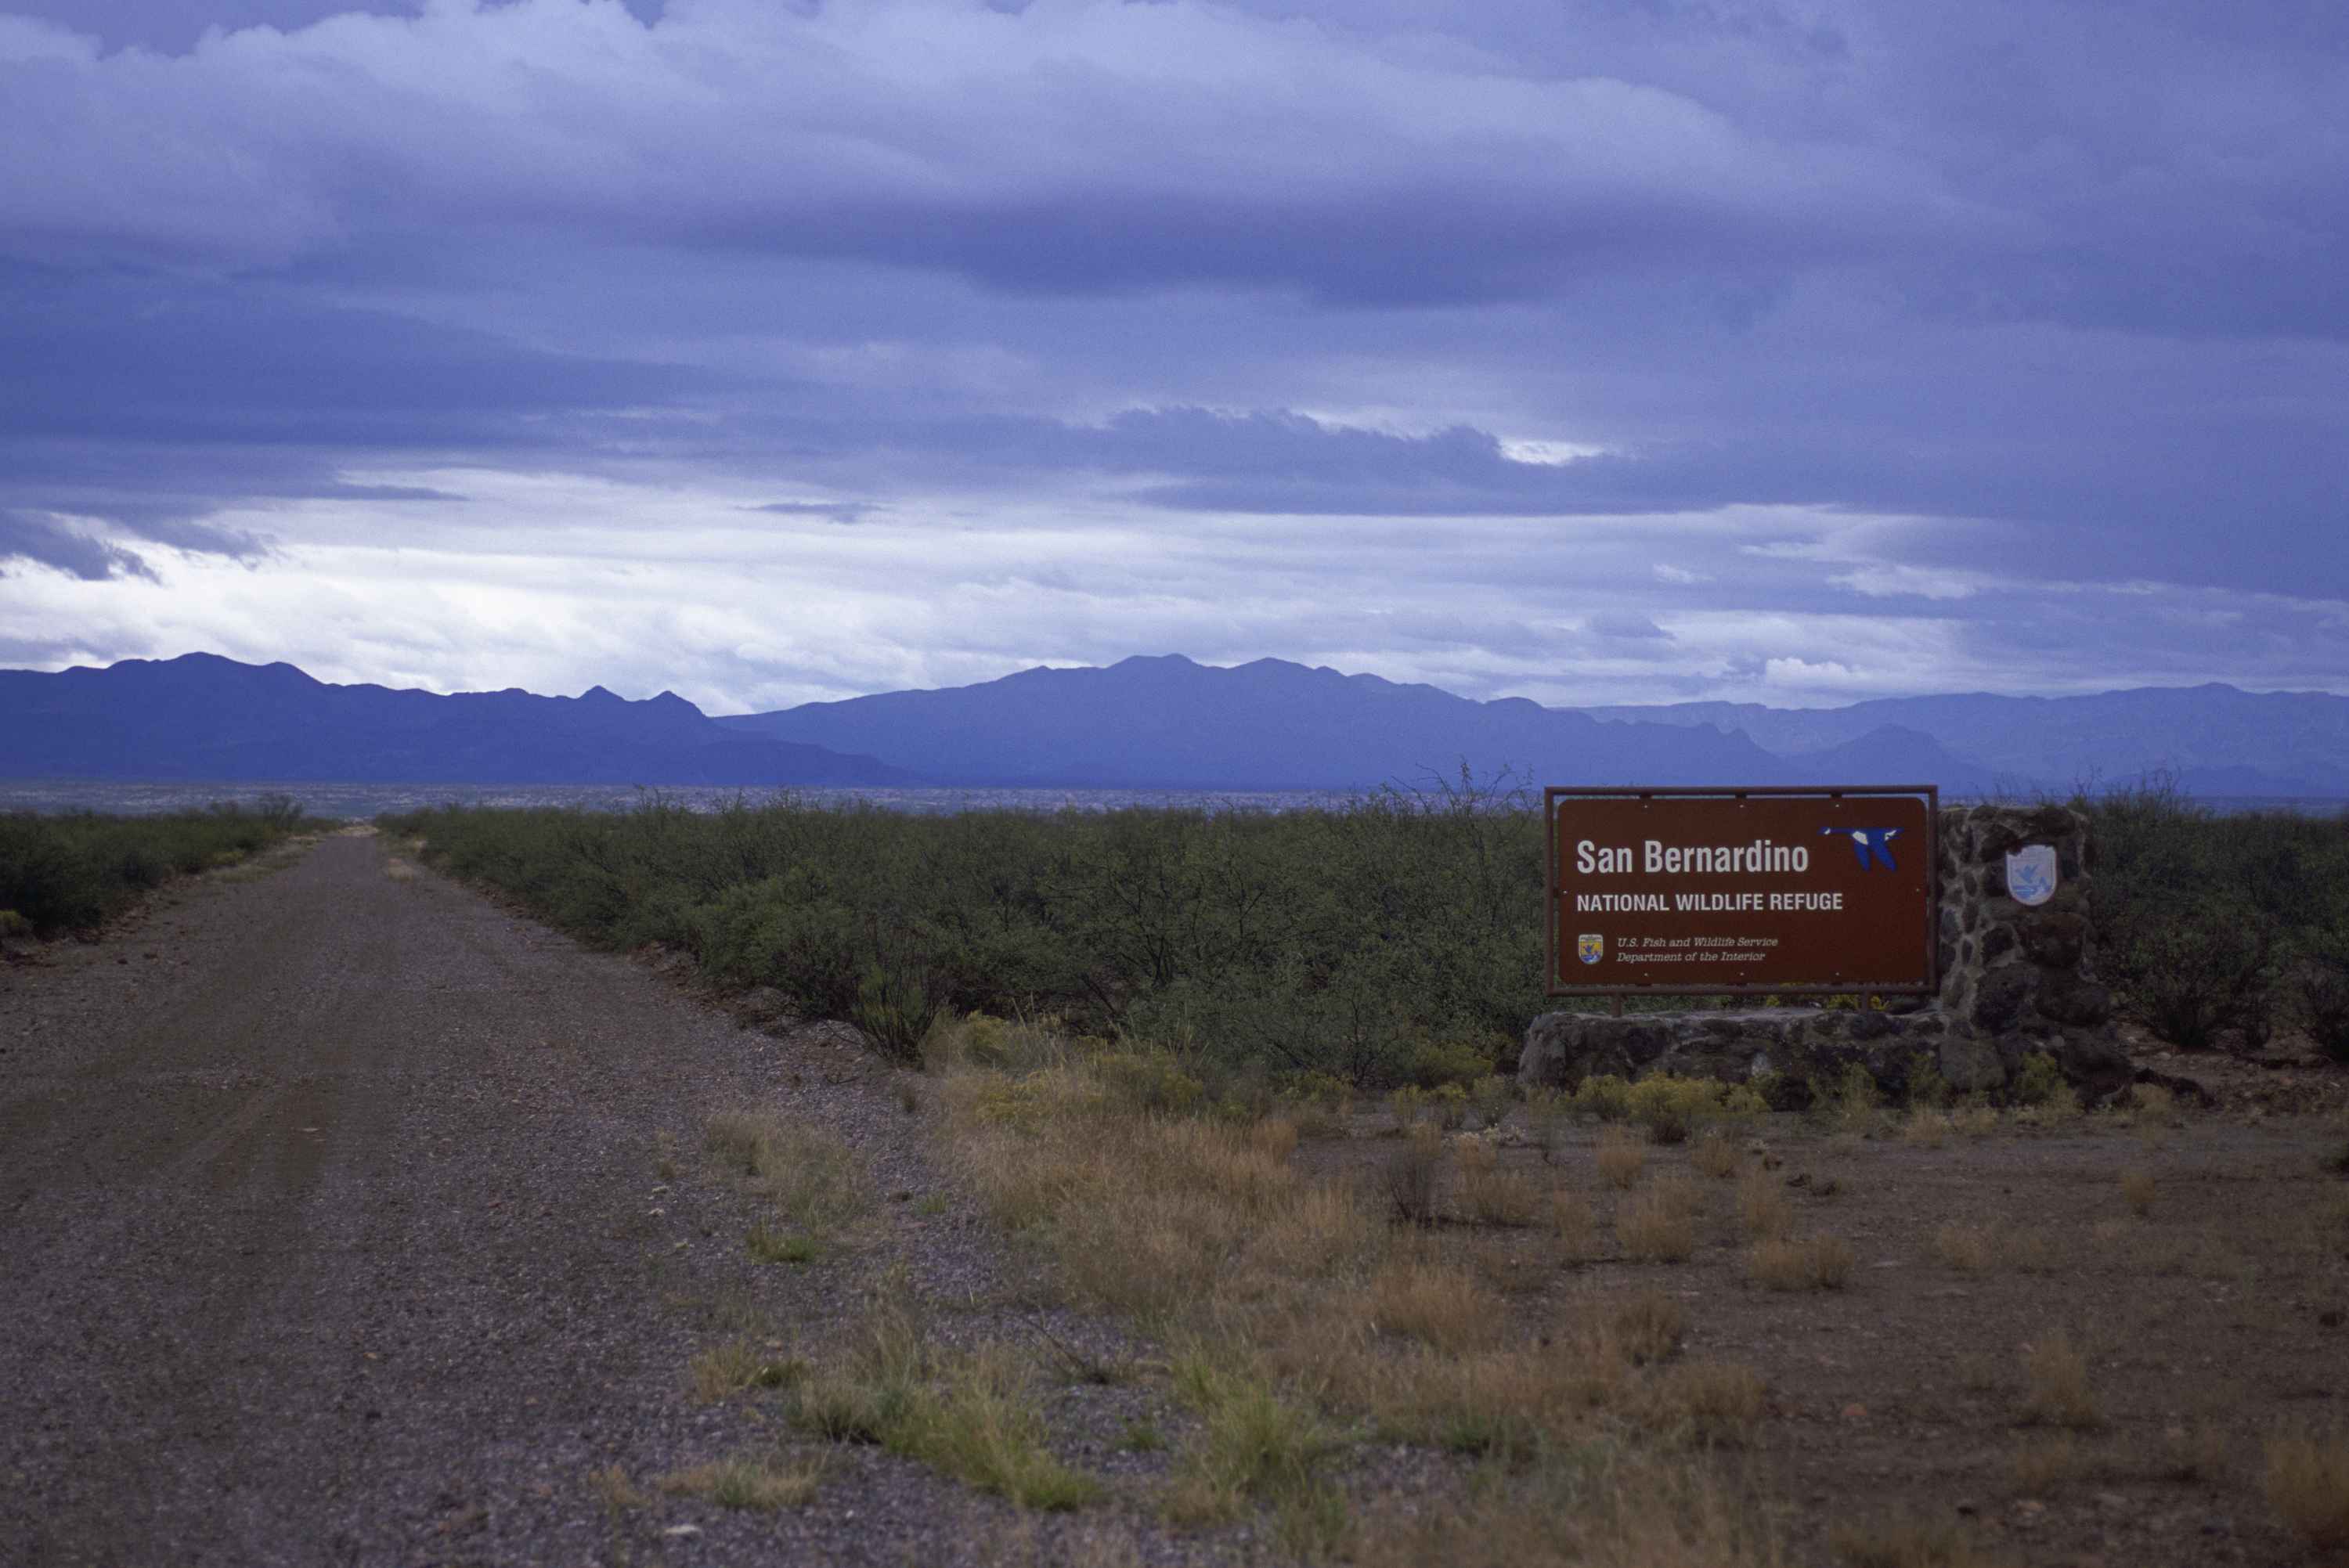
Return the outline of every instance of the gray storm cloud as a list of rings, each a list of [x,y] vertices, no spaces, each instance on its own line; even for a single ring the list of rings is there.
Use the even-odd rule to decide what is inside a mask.
[[[2066,679],[2086,657],[2120,669],[2349,683],[2349,12],[2305,5],[1800,3],[1173,4],[526,0],[502,5],[0,0],[0,554],[13,595],[47,572],[97,594],[149,593],[182,560],[244,562],[256,584],[354,535],[419,548],[492,537],[573,581],[579,525],[479,476],[569,475],[706,500],[782,548],[820,551],[819,532],[930,560],[972,527],[1166,541],[1174,561],[1274,548],[1299,647],[1278,644],[1279,610],[1218,614],[1228,582],[1159,593],[1123,560],[1072,553],[1001,574],[986,609],[1016,624],[1081,598],[1088,642],[1052,641],[1052,657],[1122,653],[1119,612],[1171,646],[1374,658],[1485,616],[1495,630],[1448,666],[1496,690],[1542,662],[1506,649],[1526,637],[1598,673],[1623,660],[1692,684],[1844,667],[1807,617],[1847,617],[1860,683]],[[1387,531],[1420,542],[1418,602],[1331,612],[1348,552]],[[657,560],[678,536],[648,506],[632,548]],[[1511,582],[1552,584],[1564,603],[1478,602]]]

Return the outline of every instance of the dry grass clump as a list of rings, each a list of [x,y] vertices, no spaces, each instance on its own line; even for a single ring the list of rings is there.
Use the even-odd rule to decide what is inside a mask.
[[[1901,1125],[1902,1142],[1914,1147],[1939,1149],[1946,1143],[1952,1130],[1951,1119],[1942,1112],[1921,1107],[1911,1110]]]
[[[590,1471],[587,1478],[588,1486],[608,1515],[616,1519],[628,1511],[647,1505],[656,1500],[651,1495],[635,1485],[620,1464],[613,1463]]]
[[[1392,1505],[1391,1513],[1371,1520],[1353,1542],[1353,1559],[1364,1568],[1418,1568],[1433,1562],[1459,1568],[1771,1568],[1786,1561],[1768,1512],[1751,1493],[1733,1485],[1716,1466],[1693,1459],[1647,1454],[1628,1457],[1554,1459],[1471,1491],[1453,1509]]]
[[[883,1301],[874,1305],[864,1339],[843,1361],[809,1375],[798,1387],[792,1417],[802,1429],[833,1441],[873,1442],[1027,1508],[1063,1510],[1078,1507],[1098,1496],[1099,1483],[1055,1458],[1045,1446],[1046,1426],[1026,1362],[1003,1346],[988,1345],[968,1353],[938,1351],[930,1345],[917,1319],[900,1303]]]
[[[2141,1083],[2131,1086],[2130,1096],[2138,1113],[2154,1122],[2171,1127],[2178,1127],[2184,1125],[2184,1119],[2178,1110],[2176,1098],[2172,1091],[2163,1086]]]
[[[2028,1230],[2013,1233],[2005,1238],[2003,1251],[2008,1264],[2018,1272],[2030,1274],[2053,1274],[2056,1270],[2058,1254],[2053,1240],[2042,1230]]]
[[[1391,1263],[1371,1278],[1368,1296],[1375,1326],[1381,1332],[1417,1338],[1439,1349],[1456,1352],[1495,1341],[1504,1320],[1501,1302],[1462,1269],[1421,1258]]]
[[[1674,1263],[1684,1261],[1695,1251],[1695,1226],[1685,1199],[1660,1184],[1624,1200],[1616,1217],[1617,1236],[1627,1256],[1636,1261]]]
[[[750,1388],[772,1388],[792,1386],[806,1375],[807,1365],[797,1357],[782,1354],[741,1336],[715,1345],[695,1355],[688,1363],[688,1382],[695,1398],[712,1403]]]
[[[1428,1223],[1436,1217],[1438,1191],[1444,1150],[1441,1132],[1424,1124],[1416,1124],[1410,1130],[1403,1142],[1387,1156],[1381,1171],[1384,1191],[1397,1219],[1415,1224]]]
[[[2349,1547],[2349,1438],[2338,1433],[2322,1436],[2308,1433],[2273,1437],[2266,1443],[2265,1496],[2279,1514],[2312,1545],[2323,1551]]]
[[[745,1235],[746,1251],[753,1263],[798,1264],[812,1263],[821,1255],[823,1248],[820,1239],[805,1233],[779,1229],[761,1222],[754,1224]]]
[[[1782,1237],[1792,1229],[1793,1208],[1777,1179],[1760,1168],[1749,1169],[1740,1180],[1737,1191],[1737,1206],[1741,1226],[1747,1236],[1758,1239]]]
[[[1977,1140],[1986,1137],[1996,1130],[2000,1122],[2000,1114],[1995,1108],[1983,1104],[1961,1107],[1951,1113],[1950,1121],[1953,1130],[1965,1137]]]
[[[2132,1169],[2123,1172],[2120,1178],[2122,1194],[2130,1210],[2140,1218],[2149,1215],[2155,1197],[2156,1185],[2153,1174],[2141,1169]]]
[[[1737,1174],[1744,1163],[1743,1156],[1733,1140],[1717,1129],[1707,1130],[1698,1140],[1692,1153],[1692,1164],[1704,1175],[1718,1180],[1725,1180]]]
[[[660,1490],[677,1495],[697,1496],[730,1509],[764,1511],[803,1506],[813,1500],[821,1481],[821,1470],[817,1466],[791,1463],[785,1455],[743,1455],[684,1470],[659,1479]]]
[[[1989,1226],[1951,1222],[1944,1223],[1936,1230],[1932,1244],[1935,1255],[1950,1266],[1970,1273],[1983,1273],[1991,1267],[1996,1256],[1995,1234]]]
[[[1951,1524],[1905,1520],[1889,1520],[1858,1523],[1839,1523],[1829,1533],[1829,1547],[1837,1563],[1846,1568],[1986,1568],[1999,1560],[1984,1555],[1969,1535]]]
[[[753,1191],[773,1198],[781,1214],[801,1230],[816,1234],[842,1225],[864,1212],[867,1201],[854,1153],[837,1136],[822,1130],[796,1124],[771,1112],[744,1109],[713,1114],[705,1127],[705,1149],[729,1171],[743,1180]]]
[[[2204,1419],[2190,1426],[2174,1426],[2165,1429],[2159,1473],[2167,1480],[2181,1482],[2213,1481],[2224,1477],[2230,1470],[2230,1444],[2225,1429],[2214,1420]]]
[[[1839,1237],[1823,1234],[1801,1239],[1784,1237],[1764,1238],[1748,1253],[1748,1276],[1766,1288],[1780,1291],[1838,1289],[1847,1284],[1855,1259],[1850,1245]]]
[[[1648,1290],[1628,1299],[1616,1309],[1610,1320],[1614,1346],[1626,1359],[1638,1366],[1665,1359],[1679,1348],[1686,1330],[1686,1312],[1678,1300],[1659,1291]]]
[[[2085,1468],[2083,1457],[2074,1439],[2066,1433],[2033,1438],[2017,1449],[2012,1459],[2009,1470],[2017,1491],[2036,1497],[2080,1477]]]
[[[2092,1429],[2101,1424],[2102,1418],[2090,1387],[2086,1359],[2062,1331],[2046,1335],[2025,1351],[2024,1365],[2026,1389],[2022,1415],[2025,1421],[2077,1429]]]
[[[1175,1393],[1199,1416],[1199,1429],[1180,1457],[1175,1479],[1163,1500],[1165,1512],[1178,1523],[1206,1523],[1234,1518],[1251,1501],[1271,1505],[1283,1542],[1301,1555],[1317,1555],[1335,1543],[1345,1529],[1344,1499],[1321,1475],[1324,1461],[1338,1448],[1338,1439],[1308,1408],[1285,1398],[1262,1374],[1196,1350],[1179,1358],[1174,1370]]]
[[[1764,1409],[1764,1384],[1760,1376],[1748,1367],[1725,1363],[1686,1363],[1671,1367],[1655,1387],[1648,1416],[1653,1424],[1684,1434],[1688,1439],[1702,1446],[1740,1446],[1750,1440],[1760,1423]]]
[[[1619,1126],[1610,1125],[1601,1130],[1595,1155],[1595,1162],[1603,1178],[1618,1189],[1629,1189],[1636,1180],[1645,1164],[1646,1150],[1630,1134]]]
[[[1520,1227],[1535,1224],[1540,1216],[1543,1191],[1523,1173],[1501,1171],[1495,1146],[1480,1138],[1467,1138],[1459,1143],[1459,1204],[1463,1216],[1478,1224]]]
[[[1586,1262],[1596,1253],[1597,1216],[1589,1202],[1578,1193],[1562,1190],[1553,1191],[1549,1196],[1547,1218],[1563,1261]]]

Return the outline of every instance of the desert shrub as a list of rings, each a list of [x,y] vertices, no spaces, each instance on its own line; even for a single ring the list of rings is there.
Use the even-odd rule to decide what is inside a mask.
[[[2264,1490],[2272,1506],[2311,1545],[2323,1551],[2349,1546],[2349,1436],[2303,1433],[2272,1437],[2266,1446]]]
[[[1758,1113],[1764,1108],[1759,1095],[1745,1086],[1731,1086],[1715,1079],[1656,1074],[1630,1085],[1623,1094],[1624,1115],[1645,1130],[1651,1142],[1672,1145],[1685,1140],[1693,1129],[1720,1121],[1743,1119]]]
[[[2052,1055],[2043,1052],[2033,1052],[2026,1056],[2013,1091],[2015,1099],[2024,1105],[2039,1105],[2050,1102],[2069,1088],[2059,1064]]]
[[[1630,1085],[1628,1080],[1613,1075],[1591,1075],[1574,1088],[1569,1102],[1576,1111],[1597,1116],[1603,1121],[1616,1121],[1627,1118],[1630,1112]]]
[[[224,801],[204,810],[138,817],[78,812],[43,816],[23,811],[0,815],[0,910],[13,911],[34,934],[43,935],[101,926],[123,912],[140,895],[175,876],[230,864],[284,839],[303,825],[299,807],[287,797],[269,797],[266,811]]]
[[[931,1016],[1061,1016],[1073,1034],[1128,1037],[1197,1059],[1191,1071],[1253,1067],[1273,1080],[1315,1073],[1362,1088],[1465,1087],[1488,1077],[1546,1001],[1541,992],[1541,820],[1522,803],[1464,779],[1422,791],[1383,790],[1340,808],[1287,812],[1158,810],[1044,814],[1003,810],[919,815],[793,800],[696,814],[655,795],[625,812],[450,809],[385,819],[391,830],[428,840],[431,858],[460,874],[493,882],[584,939],[621,948],[656,942],[680,948],[730,984],[775,985],[809,1015],[854,1020],[896,1052],[911,1054]]]
[[[1909,1106],[1938,1109],[1947,1108],[1954,1098],[1952,1088],[1939,1069],[1938,1061],[1932,1053],[1920,1051],[1911,1054],[1906,1078],[1906,1096]]]
[[[2333,1060],[2349,1065],[2349,923],[2334,923],[2302,939],[2293,965],[2293,987],[2308,1035],[2320,1050]]]

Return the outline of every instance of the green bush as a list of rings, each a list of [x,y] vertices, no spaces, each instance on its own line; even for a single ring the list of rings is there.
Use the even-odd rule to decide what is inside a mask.
[[[2040,1105],[2051,1102],[2069,1087],[2059,1064],[2053,1056],[2044,1052],[2033,1052],[2025,1057],[2013,1093],[2014,1099],[2024,1105]]]
[[[43,816],[23,811],[0,816],[0,910],[15,911],[31,932],[43,935],[96,928],[119,914],[141,894],[175,876],[236,861],[285,838],[301,825],[300,809],[286,796],[265,797],[260,810],[223,802],[203,810],[140,817],[108,816],[84,812]]]
[[[2325,931],[2341,920],[2342,888],[2349,887],[2349,818],[2322,819],[2282,811],[2218,815],[2185,799],[2157,775],[2136,788],[2072,801],[2091,821],[2090,909],[2098,932],[2100,969],[2127,1006],[2161,1037],[2184,1047],[2208,1047],[2225,1028],[2242,1028],[2250,1044],[2262,1044],[2272,1026],[2284,976],[2306,972],[2277,959],[2321,944]]]
[[[1215,1100],[1263,1099],[1272,1083],[1307,1075],[1366,1088],[1468,1086],[1494,1074],[1496,1061],[1543,1007],[1539,815],[1464,783],[1423,793],[1386,790],[1340,808],[1281,813],[1143,810],[1043,815],[1002,810],[924,816],[788,800],[696,815],[656,796],[628,812],[448,809],[386,819],[388,830],[426,839],[432,858],[458,873],[492,882],[586,940],[621,948],[656,942],[686,950],[719,980],[780,988],[807,1015],[854,1020],[895,1052],[913,1055],[933,1020],[972,1014],[1060,1017],[1068,1029],[1170,1052],[1213,1082]]]

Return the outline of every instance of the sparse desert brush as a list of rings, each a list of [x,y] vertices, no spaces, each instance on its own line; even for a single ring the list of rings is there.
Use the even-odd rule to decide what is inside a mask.
[[[2349,1437],[2336,1432],[2325,1435],[2309,1433],[2278,1436],[2267,1441],[2263,1489],[2268,1501],[2282,1517],[2310,1543],[2323,1551],[2349,1547]]]
[[[2005,1237],[2002,1249],[2008,1264],[2018,1272],[2032,1274],[2050,1274],[2056,1271],[2058,1255],[2056,1246],[2044,1230],[2029,1229],[2013,1232]]]
[[[1823,1234],[1806,1238],[1767,1237],[1756,1243],[1748,1253],[1748,1275],[1767,1289],[1785,1291],[1842,1288],[1848,1282],[1854,1261],[1851,1246],[1839,1237]]]
[[[781,1353],[745,1337],[735,1337],[709,1347],[694,1356],[688,1365],[689,1382],[696,1398],[712,1402],[750,1388],[789,1387],[806,1375],[806,1364],[797,1357]]]
[[[1754,1239],[1784,1236],[1792,1227],[1793,1209],[1778,1180],[1764,1169],[1749,1168],[1738,1181],[1737,1202],[1740,1223],[1745,1234]]]
[[[1377,1327],[1382,1332],[1415,1337],[1441,1350],[1456,1352],[1493,1341],[1499,1333],[1503,1320],[1502,1304],[1468,1274],[1449,1264],[1423,1258],[1397,1260],[1373,1276],[1369,1286],[1370,1306]]]
[[[1584,1261],[1593,1255],[1597,1218],[1590,1202],[1578,1193],[1563,1190],[1551,1192],[1547,1206],[1547,1220],[1562,1256],[1568,1261]]]
[[[1247,1140],[1249,1148],[1275,1164],[1285,1163],[1296,1148],[1299,1138],[1299,1131],[1296,1122],[1285,1117],[1271,1117],[1257,1122],[1247,1130]]]
[[[985,1344],[971,1351],[942,1350],[931,1345],[920,1320],[901,1302],[884,1298],[873,1304],[861,1342],[843,1359],[804,1377],[795,1389],[793,1418],[804,1430],[834,1441],[873,1442],[1027,1508],[1061,1510],[1081,1506],[1098,1493],[1098,1482],[1061,1462],[1044,1447],[1045,1423],[1027,1363],[1007,1346]]]
[[[1995,1131],[1999,1126],[2000,1115],[1995,1108],[1985,1103],[1964,1105],[1951,1113],[1951,1123],[1954,1130],[1971,1139],[1981,1139]]]
[[[2090,1387],[2087,1360],[2061,1331],[2046,1334],[2026,1349],[2024,1357],[2025,1394],[2022,1415],[2025,1421],[2075,1429],[2092,1429],[2101,1424],[2102,1418]]]
[[[2226,1430],[2217,1420],[2205,1418],[2188,1425],[2173,1426],[2164,1430],[2160,1473],[2166,1479],[2181,1482],[2210,1482],[2224,1477],[2230,1470],[2230,1444]]]
[[[1636,1261],[1674,1263],[1685,1261],[1694,1251],[1695,1229],[1689,1207],[1669,1191],[1652,1188],[1624,1199],[1616,1216],[1616,1232],[1626,1255]]]
[[[1441,1136],[1424,1126],[1414,1125],[1402,1144],[1387,1155],[1381,1172],[1385,1193],[1398,1220],[1423,1225],[1436,1218],[1437,1194],[1444,1149]]]
[[[1945,1144],[1952,1130],[1951,1119],[1945,1112],[1922,1107],[1912,1109],[1901,1125],[1901,1137],[1904,1143],[1916,1147],[1939,1148]]]
[[[1827,1095],[1818,1104],[1826,1123],[1839,1132],[1861,1136],[1875,1130],[1881,1118],[1882,1092],[1873,1075],[1859,1061],[1847,1062]]]
[[[1678,1349],[1686,1331],[1686,1312],[1678,1300],[1659,1291],[1648,1290],[1626,1299],[1614,1311],[1608,1324],[1617,1347],[1624,1358],[1638,1366],[1664,1359]]]
[[[2038,1497],[2081,1476],[2085,1462],[2076,1442],[2067,1432],[2030,1438],[2016,1449],[2010,1461],[2010,1476],[2018,1492]]]
[[[1743,1157],[1732,1140],[1716,1129],[1708,1130],[1697,1140],[1692,1155],[1692,1164],[1706,1176],[1718,1180],[1725,1180],[1737,1174],[1744,1163]]]
[[[1278,1510],[1325,1507],[1320,1470],[1338,1439],[1307,1407],[1285,1398],[1262,1374],[1197,1349],[1179,1356],[1174,1367],[1174,1392],[1198,1416],[1199,1427],[1182,1452],[1175,1481],[1164,1501],[1167,1513],[1179,1522],[1204,1523],[1234,1517],[1250,1501],[1268,1503]]]
[[[794,1464],[786,1456],[747,1454],[684,1470],[661,1478],[659,1487],[670,1493],[700,1497],[725,1508],[759,1511],[803,1506],[814,1498],[821,1481],[821,1470],[811,1464]]]
[[[771,1194],[784,1217],[808,1232],[820,1232],[854,1218],[867,1204],[854,1154],[836,1135],[753,1108],[715,1113],[705,1126],[705,1147],[727,1171],[744,1180],[753,1191]]]
[[[1738,1445],[1751,1440],[1764,1411],[1764,1383],[1751,1367],[1731,1363],[1687,1362],[1670,1367],[1654,1387],[1651,1416],[1660,1425],[1684,1431],[1692,1441],[1706,1447]]]
[[[1591,1075],[1584,1078],[1574,1089],[1570,1098],[1571,1108],[1577,1111],[1596,1116],[1603,1122],[1619,1121],[1629,1116],[1630,1086],[1628,1080],[1613,1075]]]
[[[1526,1174],[1500,1170],[1489,1153],[1481,1159],[1470,1160],[1463,1153],[1459,1188],[1460,1207],[1464,1217],[1479,1224],[1515,1227],[1531,1226],[1540,1219],[1543,1195],[1540,1188]]]
[[[1950,1266],[1971,1273],[1981,1273],[1990,1268],[1997,1253],[1993,1231],[1985,1225],[1950,1222],[1940,1226],[1935,1233],[1932,1245],[1936,1256]]]
[[[615,1463],[589,1471],[588,1487],[609,1515],[616,1519],[628,1511],[647,1505],[654,1501],[652,1495],[635,1486],[621,1465]]]
[[[1617,1188],[1629,1188],[1637,1178],[1645,1164],[1645,1151],[1635,1139],[1617,1126],[1610,1125],[1601,1130],[1595,1156],[1597,1166],[1603,1178]]]
[[[1475,1080],[1468,1090],[1470,1102],[1483,1127],[1487,1130],[1497,1129],[1517,1099],[1517,1087],[1514,1079],[1496,1074],[1486,1074]]]
[[[2139,1169],[2132,1169],[2123,1172],[2120,1178],[2120,1186],[2125,1201],[2133,1212],[2142,1218],[2150,1214],[2156,1192],[2155,1180],[2151,1172]]]
[[[1418,1568],[1432,1563],[1453,1568],[1764,1568],[1788,1561],[1766,1512],[1745,1489],[1724,1479],[1722,1468],[1697,1456],[1647,1454],[1593,1469],[1559,1460],[1536,1463],[1520,1473],[1475,1488],[1454,1506],[1393,1502],[1359,1532],[1351,1557],[1364,1568]]]
[[[1526,1120],[1536,1144],[1541,1149],[1546,1162],[1554,1162],[1570,1142],[1574,1126],[1574,1107],[1569,1097],[1552,1088],[1538,1088],[1527,1093]]]
[[[1702,1212],[1707,1189],[1683,1171],[1659,1176],[1649,1190],[1658,1201],[1676,1212],[1693,1217]]]
[[[1829,1548],[1839,1568],[1987,1568],[1999,1560],[1983,1554],[1971,1537],[1951,1523],[1901,1519],[1838,1522],[1829,1532]]]
[[[767,1264],[802,1264],[814,1262],[822,1255],[823,1243],[807,1233],[774,1228],[762,1222],[753,1225],[745,1236],[746,1252],[753,1263]]]

